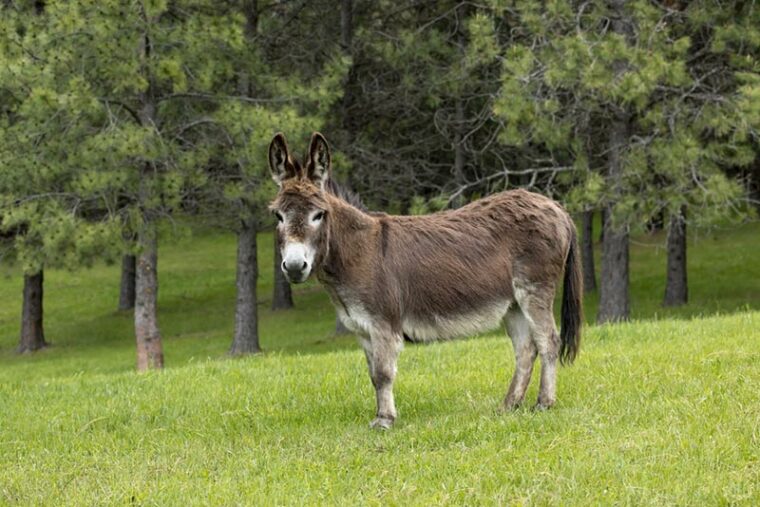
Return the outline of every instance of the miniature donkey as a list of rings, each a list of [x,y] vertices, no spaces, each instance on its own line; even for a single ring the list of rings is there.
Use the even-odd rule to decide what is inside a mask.
[[[397,417],[393,393],[397,359],[405,334],[417,341],[452,338],[490,330],[504,322],[514,347],[517,365],[503,405],[510,410],[523,402],[537,354],[541,362],[540,390],[536,407],[543,410],[555,404],[557,362],[572,362],[579,350],[582,315],[582,280],[575,225],[563,207],[547,197],[523,190],[506,191],[476,201],[458,209],[422,216],[397,216],[365,213],[326,189],[332,167],[328,144],[322,134],[314,133],[303,165],[291,155],[283,133],[274,136],[269,149],[269,165],[280,190],[270,207],[277,219],[283,261],[281,268],[291,283],[303,283],[313,272],[324,285],[343,323],[360,337],[376,394],[377,411],[371,427],[389,428]],[[553,298],[564,270],[561,334],[556,329],[553,314]]]

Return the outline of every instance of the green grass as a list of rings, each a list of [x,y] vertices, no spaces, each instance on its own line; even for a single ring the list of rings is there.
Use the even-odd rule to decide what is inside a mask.
[[[631,284],[631,318],[636,319],[667,318],[681,318],[754,309],[760,310],[760,236],[760,224],[752,223],[736,229],[711,231],[710,233],[690,230],[689,246],[687,254],[689,295],[689,304],[676,308],[663,308],[661,304],[665,289],[666,253],[664,249],[665,232],[637,237],[632,241],[630,274]],[[598,293],[586,298],[587,321],[594,322],[598,300]],[[601,266],[598,251],[595,261],[597,269]]]
[[[175,240],[160,251],[160,316],[168,369],[162,373],[135,374],[131,315],[114,312],[118,291],[118,267],[102,266],[76,273],[46,272],[46,333],[55,346],[34,355],[15,356],[21,287],[17,271],[7,268],[0,292],[0,505],[135,504],[455,504],[760,504],[760,264],[754,260],[760,245],[760,226],[753,224],[699,238],[689,251],[691,300],[685,308],[663,310],[659,305],[663,290],[664,251],[653,246],[661,237],[639,239],[632,252],[632,305],[635,323],[588,328],[578,362],[559,371],[558,407],[545,413],[497,413],[512,367],[512,348],[501,334],[426,346],[408,346],[401,356],[396,391],[400,419],[393,431],[381,433],[368,430],[375,403],[363,356],[352,338],[332,338],[334,314],[323,292],[314,284],[298,289],[294,311],[272,312],[267,308],[271,287],[271,235],[260,235],[261,340],[266,354],[239,360],[225,357],[232,333],[235,239],[222,233]],[[589,317],[593,319],[595,300],[589,298]],[[528,395],[533,400],[538,392],[533,384]]]

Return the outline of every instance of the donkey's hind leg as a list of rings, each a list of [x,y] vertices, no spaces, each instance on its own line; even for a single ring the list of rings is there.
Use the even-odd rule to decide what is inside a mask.
[[[541,364],[540,387],[537,402],[534,408],[538,410],[548,409],[556,403],[556,380],[560,343],[554,319],[551,300],[547,297],[542,301],[532,300],[532,303],[527,304],[527,314],[531,330],[531,336],[540,357]]]
[[[530,381],[533,368],[537,353],[537,348],[531,337],[530,323],[519,307],[515,305],[507,313],[505,320],[506,327],[514,348],[516,367],[503,405],[506,409],[511,410],[519,406],[523,400]]]

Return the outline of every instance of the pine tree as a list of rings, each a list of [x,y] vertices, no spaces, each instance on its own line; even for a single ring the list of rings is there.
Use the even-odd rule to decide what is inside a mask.
[[[209,117],[215,135],[207,135],[204,141],[209,147],[211,161],[205,202],[213,201],[212,208],[222,212],[215,214],[214,221],[229,222],[238,235],[236,324],[230,354],[254,353],[259,351],[256,300],[256,281],[258,274],[255,251],[256,234],[263,225],[273,222],[266,206],[275,191],[266,164],[268,145],[275,132],[284,131],[295,142],[308,139],[312,131],[321,128],[331,106],[339,97],[348,62],[337,53],[337,38],[324,47],[322,52],[307,62],[294,61],[290,55],[297,54],[295,39],[282,43],[282,35],[297,14],[289,12],[287,6],[261,13],[255,1],[248,0],[233,8],[242,13],[244,44],[227,52],[225,56],[234,63],[235,78],[217,86],[216,93],[237,94],[237,100],[221,101]]]
[[[17,102],[12,116],[15,138],[3,137],[9,152],[29,144],[47,171],[36,171],[25,190],[22,178],[8,184],[7,193],[16,199],[13,218],[4,218],[6,228],[30,223],[25,237],[44,244],[51,241],[42,233],[37,234],[39,220],[33,216],[21,222],[20,214],[34,206],[48,214],[59,209],[64,216],[73,208],[82,209],[80,201],[98,203],[94,211],[105,211],[113,230],[137,232],[135,327],[139,370],[162,367],[163,357],[158,320],[158,225],[162,219],[178,211],[188,190],[204,184],[209,145],[188,143],[188,134],[203,123],[203,118],[213,111],[217,84],[235,77],[235,62],[225,56],[243,47],[243,18],[236,12],[225,12],[197,2],[102,2],[50,3],[35,21],[34,30],[26,28],[31,22],[27,12],[13,9],[6,23],[22,26],[10,32],[3,49],[14,57],[3,81],[15,83],[13,99]],[[13,175],[21,174],[32,162],[14,161]],[[47,198],[23,201],[16,195],[40,194]],[[19,249],[20,255],[40,248]],[[72,226],[78,234],[83,223]]]
[[[108,203],[104,196],[92,191],[87,179],[79,173],[79,159],[70,148],[83,142],[90,133],[79,118],[90,117],[97,107],[93,101],[74,92],[82,84],[67,66],[71,55],[66,49],[51,43],[50,20],[53,7],[40,2],[3,5],[0,23],[0,58],[5,64],[0,70],[0,80],[3,84],[0,100],[0,229],[8,258],[17,260],[24,274],[24,284],[21,335],[18,350],[23,352],[36,350],[47,345],[43,322],[44,268],[61,267],[74,269],[91,264],[95,258],[113,259],[122,246],[114,222],[105,210]]]
[[[491,11],[483,11],[502,38],[492,37],[493,44],[501,44],[502,86],[493,111],[504,123],[500,141],[517,149],[543,153],[545,158],[573,168],[564,181],[573,187],[566,200],[576,210],[600,209],[604,210],[599,322],[614,321],[628,318],[628,236],[641,229],[652,217],[664,212],[670,216],[686,206],[691,221],[704,224],[744,214],[742,185],[726,176],[725,167],[745,165],[755,159],[749,143],[757,68],[752,61],[739,68],[724,65],[726,53],[717,44],[727,31],[737,37],[736,22],[751,33],[756,30],[738,14],[749,8],[736,2],[734,13],[719,15],[710,3],[692,2],[684,9],[641,1],[573,4],[573,2],[493,2]]]

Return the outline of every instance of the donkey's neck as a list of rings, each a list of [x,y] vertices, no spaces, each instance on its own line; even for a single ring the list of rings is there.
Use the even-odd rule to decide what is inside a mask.
[[[373,244],[372,240],[377,228],[377,219],[369,215],[340,199],[329,195],[328,200],[331,209],[329,247],[327,256],[323,262],[319,278],[324,283],[332,286],[339,285],[346,280],[346,276],[349,270],[361,264],[367,257],[366,252]]]

